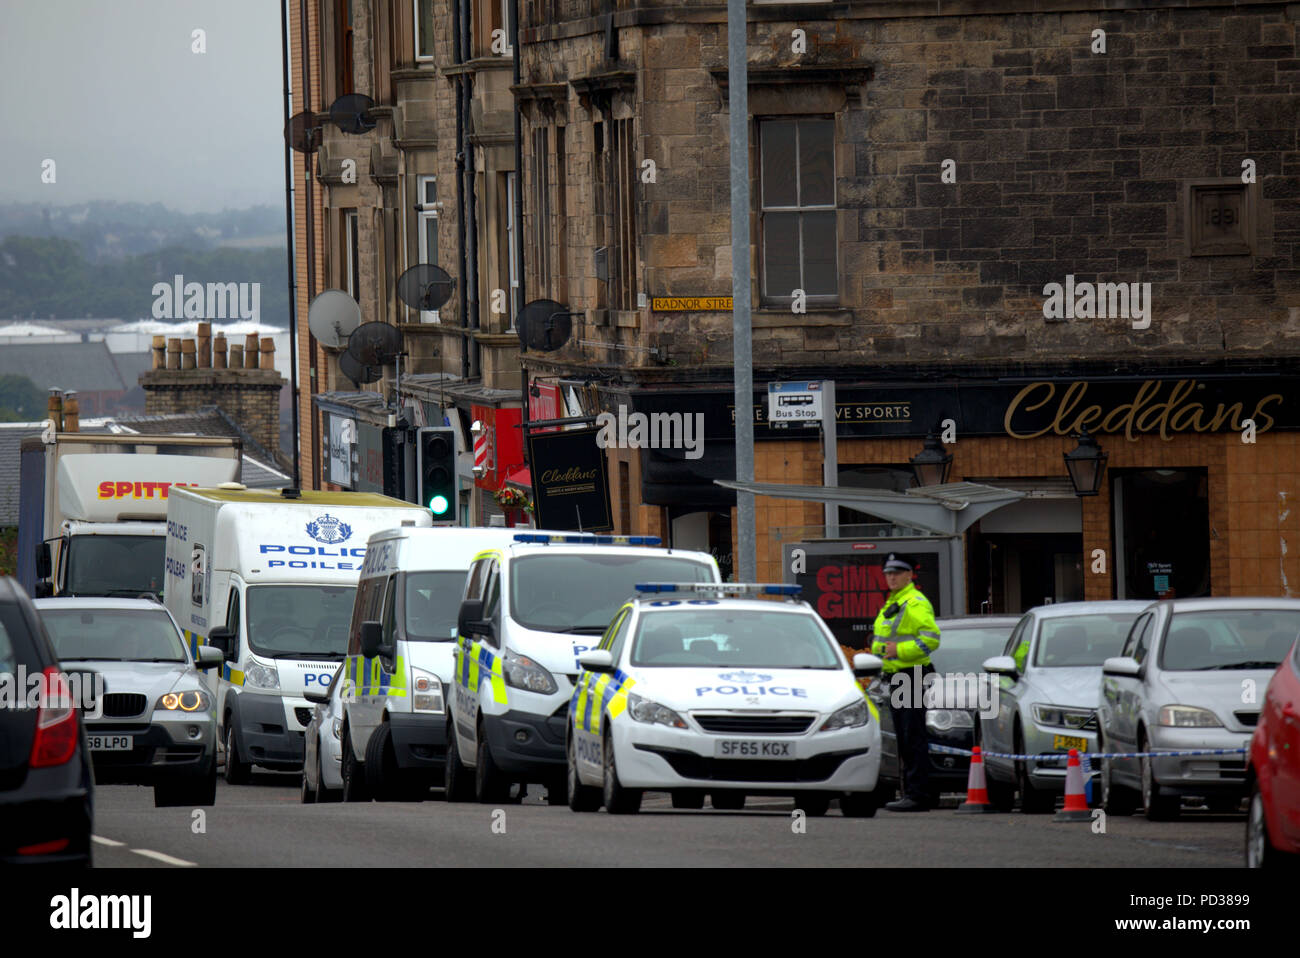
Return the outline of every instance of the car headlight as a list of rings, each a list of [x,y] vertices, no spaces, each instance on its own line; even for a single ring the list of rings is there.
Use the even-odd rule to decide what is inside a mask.
[[[341,720],[336,718],[332,723],[332,734],[335,739],[341,739]]]
[[[504,659],[504,674],[506,683],[514,687],[539,694],[546,695],[555,693],[558,687],[551,673],[533,660],[525,656],[509,654]]]
[[[156,710],[195,712],[210,709],[211,699],[205,691],[197,690],[187,690],[179,692],[172,692],[162,695],[155,706]]]
[[[821,726],[820,731],[831,730],[864,726],[868,723],[870,714],[866,699],[861,699],[834,712]]]
[[[1074,708],[1034,704],[1032,708],[1034,719],[1040,725],[1078,730],[1085,729],[1095,721],[1095,709]]]
[[[255,688],[266,689],[279,689],[278,673],[274,665],[266,666],[252,661],[244,672],[244,684]]]
[[[1158,722],[1159,726],[1204,728],[1211,727],[1221,727],[1222,723],[1213,712],[1202,708],[1179,705],[1169,705],[1161,708],[1158,714]]]
[[[627,712],[637,721],[649,724],[661,724],[671,727],[684,729],[688,727],[680,715],[672,709],[633,693],[629,693],[627,700]]]
[[[437,676],[423,670],[412,668],[411,673],[413,699],[412,708],[414,712],[435,713],[442,713],[445,711],[442,685]]]
[[[974,725],[972,714],[967,709],[927,709],[926,714],[926,724],[929,729],[941,732],[956,728],[961,729],[973,729]]]

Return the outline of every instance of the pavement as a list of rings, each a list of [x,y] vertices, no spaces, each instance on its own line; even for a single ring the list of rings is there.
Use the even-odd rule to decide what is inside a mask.
[[[1246,816],[1190,809],[1176,822],[1155,823],[1138,816],[1105,819],[1105,832],[1093,831],[1097,823],[1055,823],[1050,815],[1001,814],[961,815],[954,811],[960,796],[951,796],[943,808],[922,814],[879,813],[871,819],[845,819],[833,808],[824,818],[796,818],[790,798],[751,798],[742,812],[674,810],[666,793],[647,793],[639,816],[616,816],[603,812],[575,814],[566,807],[547,807],[537,785],[521,804],[446,804],[437,790],[421,803],[299,804],[298,775],[255,772],[251,785],[232,786],[219,781],[216,806],[201,809],[154,808],[151,788],[106,785],[96,788],[95,867],[102,868],[298,867],[588,866],[862,867],[866,865],[1006,867],[1203,868],[1241,867]]]

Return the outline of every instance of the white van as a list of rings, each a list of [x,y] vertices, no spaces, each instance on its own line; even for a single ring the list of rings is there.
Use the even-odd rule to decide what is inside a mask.
[[[499,528],[447,528],[392,529],[373,535],[368,543],[352,616],[344,674],[342,753],[344,801],[422,799],[432,785],[442,787],[447,743],[446,688],[451,684],[458,612],[469,567],[479,553],[513,543],[515,531]]]
[[[658,537],[526,533],[515,535],[511,545],[489,550],[477,557],[467,579],[459,614],[450,710],[452,730],[448,737],[445,784],[448,801],[500,802],[506,798],[513,783],[544,783],[550,805],[567,803],[566,726],[569,706],[581,667],[577,657],[597,644],[619,608],[633,595],[638,582],[721,582],[717,563],[708,553],[659,548]]]
[[[324,690],[345,654],[356,586],[370,534],[391,527],[432,525],[429,512],[416,505],[374,494],[304,491],[289,499],[276,490],[249,490],[238,487],[213,489],[173,488],[168,501],[164,602],[180,625],[193,650],[204,644],[220,648],[226,660],[218,676],[206,679],[215,697],[228,783],[246,782],[252,765],[287,770],[302,768],[305,733],[314,707],[302,696],[306,690]]]

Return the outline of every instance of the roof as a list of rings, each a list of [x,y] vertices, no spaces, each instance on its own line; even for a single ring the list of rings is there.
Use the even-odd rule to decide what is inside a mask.
[[[142,610],[152,612],[167,611],[164,605],[152,599],[142,599],[99,597],[54,597],[34,600],[34,607],[41,611],[68,609]]]
[[[136,383],[124,383],[111,354],[104,343],[69,343],[50,344],[7,344],[0,352],[0,374],[26,376],[41,390],[56,388],[81,392],[125,392]]]
[[[426,511],[419,505],[372,493],[301,490],[299,498],[287,499],[277,491],[265,489],[199,489],[187,488],[182,491],[186,494],[214,501],[250,504],[269,503],[321,506],[341,506],[399,508]]]
[[[1300,610],[1300,599],[1271,596],[1261,597],[1206,597],[1177,599],[1148,603],[1171,606],[1174,613],[1187,612],[1230,610],[1251,610],[1274,609]]]
[[[1001,628],[1012,628],[1020,621],[1021,615],[988,615],[984,616],[972,616],[936,619],[936,623],[941,629],[958,629],[975,628],[983,626]]]
[[[268,449],[259,443],[218,405],[203,406],[191,413],[183,413],[116,417],[116,422],[133,432],[149,435],[187,435],[239,438],[243,444],[245,469],[252,463],[253,469],[245,473],[242,482],[252,488],[283,482],[290,478],[286,470],[292,467],[292,461],[282,453]]]
[[[1108,614],[1123,614],[1131,612],[1140,612],[1152,604],[1151,600],[1102,600],[1059,603],[1034,607],[1030,611],[1040,618],[1051,618],[1075,615]]]
[[[44,428],[44,423],[0,423],[0,527],[10,527],[18,525],[20,502],[20,450],[22,439],[40,436]],[[105,425],[109,420],[96,419],[81,421],[81,431],[91,433],[109,432]]]

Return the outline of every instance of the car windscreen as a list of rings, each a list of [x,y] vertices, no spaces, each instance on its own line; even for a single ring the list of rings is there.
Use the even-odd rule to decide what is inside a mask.
[[[981,673],[982,663],[989,658],[1000,655],[1015,624],[999,627],[943,627],[940,622],[940,648],[931,654],[931,662],[939,673]]]
[[[335,586],[304,584],[251,586],[247,590],[246,607],[249,646],[257,653],[269,656],[332,657],[345,655],[356,587],[352,586]]]
[[[19,657],[18,641],[22,641],[23,665],[28,668],[35,666],[35,659],[26,654],[28,644],[24,639],[16,640],[11,636],[14,631],[25,639],[26,629],[22,622],[18,607],[12,603],[0,604],[0,677],[16,674]]]
[[[406,639],[414,641],[451,641],[456,637],[459,605],[466,578],[466,570],[459,571],[410,572],[405,575],[405,623]]]
[[[634,593],[636,584],[650,582],[712,582],[715,577],[711,565],[684,557],[661,555],[610,555],[553,553],[519,558],[510,569],[510,610],[513,619],[525,628],[551,632],[603,632],[618,609]]]
[[[694,607],[680,611],[648,612],[642,616],[632,645],[631,665],[658,667],[794,668],[831,669],[843,668],[830,639],[823,632],[814,616],[793,611]]]
[[[1199,671],[1245,669],[1273,669],[1283,660],[1300,633],[1300,612],[1285,610],[1262,610],[1234,609],[1193,612],[1178,612],[1173,615],[1160,651],[1159,667],[1163,670],[1180,671]]]
[[[1037,647],[1034,654],[1034,665],[1040,667],[1063,667],[1100,666],[1105,659],[1119,655],[1130,628],[1139,613],[1135,611],[1127,613],[1089,614],[1044,618],[1041,623]]]
[[[79,535],[71,537],[66,560],[67,575],[64,591],[73,596],[115,596],[135,598],[144,593],[162,594],[163,590],[166,538],[160,535],[141,536],[125,535]]]
[[[45,608],[39,611],[60,661],[78,660],[186,662],[187,658],[182,638],[173,621],[164,610],[106,609],[62,609]]]

